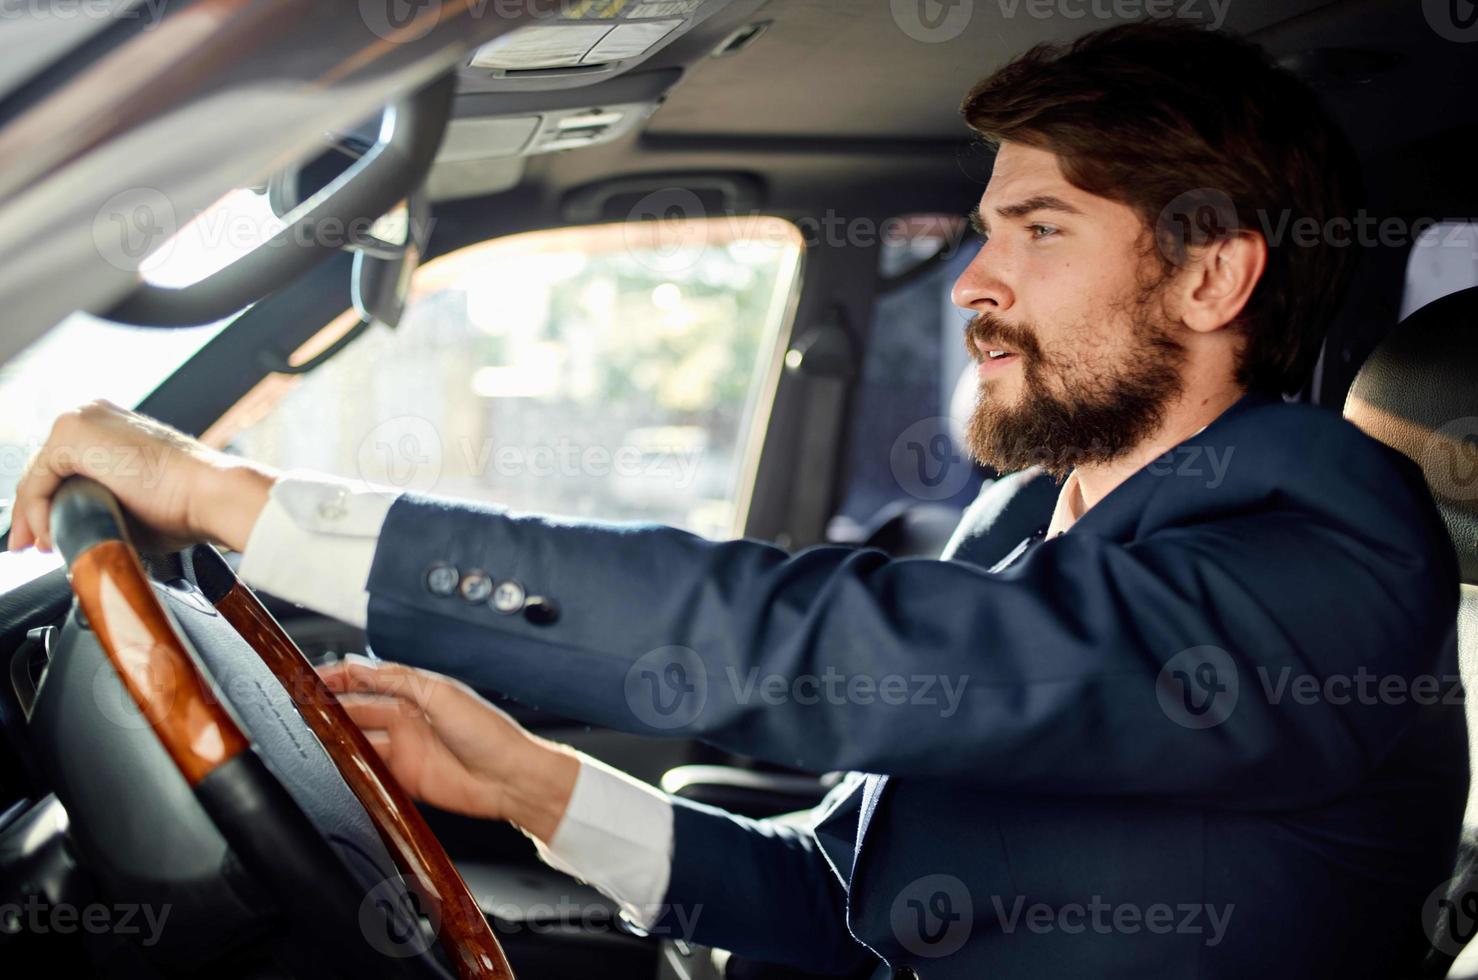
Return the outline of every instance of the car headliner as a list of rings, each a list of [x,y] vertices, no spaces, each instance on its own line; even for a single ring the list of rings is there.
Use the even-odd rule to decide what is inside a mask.
[[[721,171],[754,174],[763,192],[755,206],[779,214],[817,213],[828,207],[856,216],[967,209],[988,174],[988,155],[968,149],[970,138],[957,113],[962,95],[974,82],[1035,42],[1065,40],[1112,22],[1094,12],[1143,10],[1142,0],[966,0],[973,12],[962,34],[941,44],[918,41],[901,29],[893,13],[905,0],[739,0],[638,67],[639,72],[679,66],[685,74],[642,130],[605,145],[528,158],[521,182],[511,191],[444,203],[438,210],[447,232],[437,251],[483,237],[565,222],[564,197],[573,187],[621,176]],[[1410,153],[1398,158],[1390,152],[1446,130],[1472,127],[1475,61],[1470,46],[1441,38],[1411,0],[1216,0],[1174,0],[1172,7],[1207,20],[1222,11],[1226,28],[1253,36],[1322,90],[1366,160],[1367,176],[1385,213],[1443,215],[1463,212],[1468,181],[1442,159],[1412,178]],[[74,199],[66,235],[17,226],[38,221],[38,207],[7,209],[5,170],[27,169],[24,154],[0,156],[0,244],[13,261],[0,275],[0,299],[11,312],[7,335],[0,342],[3,360],[56,319],[57,303],[67,299],[104,309],[127,280],[97,259],[87,224],[106,195],[96,186]],[[205,146],[155,140],[151,150],[161,186],[188,205],[203,195]],[[241,153],[259,144],[263,90],[275,71],[294,75],[264,44],[251,82],[258,86],[241,117]],[[761,19],[772,23],[754,44],[726,58],[709,57],[715,43],[737,25]],[[295,113],[291,87],[276,83],[296,140],[308,129],[308,112]],[[15,118],[13,93],[0,107],[0,151]],[[344,105],[364,105],[369,85],[349,86]],[[381,85],[415,74],[403,68],[381,74]],[[588,87],[590,105],[602,102],[600,84]],[[312,43],[303,23],[296,53]],[[75,246],[65,257],[56,244],[65,237]],[[42,293],[65,293],[61,301],[39,302]],[[91,184],[111,171],[94,165]],[[330,111],[320,97],[315,112]]]
[[[775,0],[756,15],[774,23],[750,48],[733,57],[713,58],[676,44],[642,69],[687,60],[689,71],[641,133],[612,145],[532,159],[524,182],[566,188],[623,172],[719,166],[765,173],[782,201],[845,192],[850,179],[874,182],[918,176],[924,166],[960,187],[962,173],[951,147],[969,138],[957,108],[972,84],[1036,42],[1068,40],[1113,21],[1030,16],[1034,0],[974,0],[974,15],[961,35],[944,43],[917,42],[897,27],[888,0]],[[1427,25],[1413,3],[1394,0],[1236,0],[1226,6],[1225,27],[1254,38],[1310,77],[1325,96],[1358,147],[1367,154],[1473,120],[1472,104],[1459,98],[1473,79],[1473,48],[1444,40]],[[1062,9],[1137,9],[1143,4],[1110,0],[1061,0]],[[1173,0],[1207,16],[1211,0]],[[864,160],[854,176],[834,170],[839,161]],[[933,161],[918,159],[932,150],[939,151]]]

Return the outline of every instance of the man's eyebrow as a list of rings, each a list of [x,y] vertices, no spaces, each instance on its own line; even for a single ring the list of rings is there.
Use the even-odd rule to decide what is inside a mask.
[[[996,208],[996,213],[1005,218],[1021,218],[1037,211],[1054,211],[1074,215],[1083,214],[1080,210],[1067,202],[1053,195],[1036,195],[1021,202]]]
[[[1018,203],[996,208],[995,212],[1003,218],[1018,219],[1038,211],[1052,211],[1073,215],[1082,215],[1081,210],[1053,195],[1037,195]],[[977,207],[968,213],[967,218],[974,231],[981,236],[989,236],[989,221]]]

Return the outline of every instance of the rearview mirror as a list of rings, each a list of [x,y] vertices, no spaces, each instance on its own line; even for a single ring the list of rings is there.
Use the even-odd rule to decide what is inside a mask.
[[[342,229],[344,249],[354,253],[351,293],[356,310],[367,323],[379,322],[391,327],[397,326],[405,305],[412,276],[424,252],[430,224],[429,206],[424,189],[419,187],[374,221],[350,222]],[[267,188],[268,201],[275,214],[285,215],[335,180],[368,150],[372,140],[357,132],[341,138],[333,147],[301,166],[289,168],[274,174]]]

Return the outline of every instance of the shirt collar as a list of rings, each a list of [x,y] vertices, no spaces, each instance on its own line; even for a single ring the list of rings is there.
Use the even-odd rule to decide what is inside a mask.
[[[1081,516],[1084,510],[1083,500],[1078,482],[1078,475],[1076,469],[1068,474],[1059,493],[1051,520],[1046,531],[1046,537],[1053,537],[1063,532]]]
[[[1059,493],[1051,520],[1044,533],[1044,538],[1051,538],[1066,531],[1070,527],[1082,516],[1086,509],[1079,484],[1077,471],[1073,470],[1068,474]],[[1188,436],[1183,442],[1200,435],[1209,427],[1209,423]],[[1247,398],[1246,394],[1239,402]]]

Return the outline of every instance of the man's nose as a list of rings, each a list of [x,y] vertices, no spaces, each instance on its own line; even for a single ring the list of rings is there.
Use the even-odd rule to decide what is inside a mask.
[[[981,249],[955,282],[950,298],[955,306],[977,313],[1000,313],[1009,309],[1014,301],[1014,295],[995,267],[991,246],[988,241]]]

